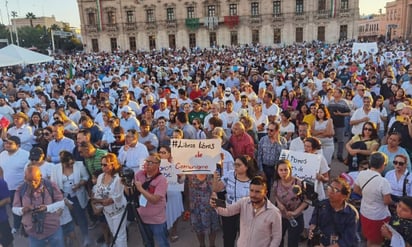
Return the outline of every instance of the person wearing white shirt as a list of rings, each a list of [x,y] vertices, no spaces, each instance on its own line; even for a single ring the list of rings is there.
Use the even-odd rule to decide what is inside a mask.
[[[210,128],[209,119],[213,117],[217,117],[221,119],[224,127],[227,126],[227,120],[225,117],[225,115],[219,113],[220,111],[220,104],[218,103],[212,103],[210,109],[210,113],[205,117],[204,122],[204,130],[208,133],[209,133],[213,130],[211,129]]]
[[[4,143],[5,151],[0,153],[0,166],[3,170],[4,174],[3,173],[4,179],[7,182],[10,193],[10,197],[14,199],[14,194],[17,189],[24,181],[24,171],[25,165],[29,158],[29,152],[25,150],[20,147],[20,138],[16,136],[10,136]],[[13,214],[13,229],[19,229],[21,224],[21,217]]]
[[[381,122],[380,117],[380,113],[377,109],[373,108],[372,109],[373,98],[370,96],[364,96],[363,101],[363,107],[356,110],[353,114],[350,120],[350,124],[352,127],[352,134],[354,135],[358,135],[362,133],[362,128],[364,123],[366,122],[370,122],[375,123],[379,130],[379,127]]]
[[[138,120],[132,114],[132,110],[128,105],[124,106],[120,109],[121,117],[120,122],[120,126],[126,131],[134,129],[135,130],[140,131],[140,124]]]
[[[140,170],[140,165],[144,164],[144,160],[150,155],[145,145],[138,142],[138,132],[132,129],[127,131],[126,137],[126,141],[124,146],[120,148],[118,158],[120,163],[123,165],[133,169],[135,173]]]
[[[169,119],[169,115],[170,111],[167,107],[167,100],[165,98],[161,98],[159,101],[159,109],[154,112],[154,119],[158,120],[157,119],[162,116],[166,118],[167,119]]]
[[[32,129],[28,124],[26,124],[29,119],[27,115],[23,112],[19,112],[13,115],[14,123],[15,126],[11,127],[10,129],[4,128],[7,132],[8,135],[15,136],[19,137],[21,143],[20,146],[23,150],[30,151],[32,147],[33,134]]]

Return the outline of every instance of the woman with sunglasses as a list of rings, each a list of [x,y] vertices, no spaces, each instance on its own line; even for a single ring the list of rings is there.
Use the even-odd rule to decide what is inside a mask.
[[[251,179],[254,177],[257,169],[256,165],[254,161],[249,155],[243,155],[238,157],[235,161],[234,166],[234,170],[230,170],[221,177],[221,173],[220,175],[216,170],[214,174],[213,185],[213,191],[216,192],[226,191],[226,204],[232,204],[244,197],[249,197],[249,187]],[[222,216],[223,233],[224,247],[231,247],[235,246],[235,242],[237,234],[239,231],[239,214],[235,215],[226,217]]]
[[[103,208],[103,212],[110,230],[113,236],[115,235],[120,223],[123,212],[125,211],[127,202],[123,192],[125,190],[118,173],[121,167],[115,154],[109,153],[102,157],[101,162],[103,173],[98,176],[96,184],[93,188],[92,197],[92,203],[97,207]],[[120,227],[118,235],[114,246],[119,247],[127,246],[126,227],[127,222],[125,219]]]
[[[371,122],[365,122],[363,126],[361,134],[353,136],[351,140],[346,144],[346,149],[348,153],[347,165],[349,166],[349,171],[358,170],[358,164],[362,161],[368,159],[372,152],[378,151],[380,141],[378,135],[378,131],[375,124]],[[356,157],[355,160],[352,158]]]
[[[86,246],[90,244],[90,240],[88,234],[88,221],[86,215],[86,209],[89,198],[85,186],[89,178],[89,175],[83,163],[79,161],[75,161],[74,156],[69,151],[62,151],[59,153],[60,163],[54,166],[51,175],[51,181],[55,182],[63,193],[65,198],[66,198],[72,203],[71,214],[75,221],[78,225],[83,239],[83,246]]]
[[[303,231],[304,227],[303,211],[307,207],[307,203],[302,200],[303,198],[297,195],[294,191],[296,187],[301,187],[302,185],[300,180],[292,175],[292,166],[289,160],[279,160],[277,163],[275,172],[274,181],[271,191],[270,200],[273,204],[277,206],[281,212],[282,216],[282,237],[288,230],[288,238],[287,242],[289,247],[298,247],[300,238],[299,237]],[[279,246],[284,247],[284,238]]]
[[[411,190],[412,182],[412,176],[408,170],[407,171],[407,166],[409,158],[403,155],[399,154],[395,156],[393,161],[394,169],[386,173],[385,177],[389,182],[391,186],[392,190],[391,196],[393,202],[397,203],[402,196],[411,196],[412,192]]]
[[[402,137],[401,133],[397,132],[392,132],[390,133],[389,133],[386,140],[387,144],[379,147],[378,151],[385,153],[388,157],[388,163],[383,173],[383,176],[385,176],[387,172],[394,169],[395,167],[393,163],[394,159],[395,161],[395,156],[400,155],[407,157],[407,161],[406,168],[409,172],[411,170],[411,166],[410,159],[408,153],[404,148],[400,146],[401,140],[402,142]]]

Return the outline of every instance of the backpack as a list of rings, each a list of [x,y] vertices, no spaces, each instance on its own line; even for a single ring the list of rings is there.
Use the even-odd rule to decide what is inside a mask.
[[[49,193],[51,197],[53,202],[54,202],[54,191],[51,183],[50,180],[44,179],[42,179],[42,183],[45,187],[46,189]],[[27,183],[23,183],[20,190],[20,200],[22,206],[22,199],[28,188],[28,184]],[[43,194],[43,200],[44,198],[44,192]]]

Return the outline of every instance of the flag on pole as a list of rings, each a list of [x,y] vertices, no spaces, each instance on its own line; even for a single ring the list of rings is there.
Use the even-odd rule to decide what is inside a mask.
[[[336,16],[336,0],[331,0],[331,11],[330,16],[333,18],[337,17]]]
[[[101,16],[102,11],[101,9],[100,0],[96,0],[97,14],[97,20],[98,26],[97,24],[98,31],[102,31],[103,30],[102,27],[102,16],[101,18],[102,14]]]

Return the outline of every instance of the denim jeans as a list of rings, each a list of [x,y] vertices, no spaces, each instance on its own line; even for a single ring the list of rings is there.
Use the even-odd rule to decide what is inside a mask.
[[[54,233],[48,237],[47,237],[43,239],[37,239],[31,236],[27,237],[29,238],[29,246],[32,247],[43,247],[47,245],[55,247],[60,246],[64,246],[64,241],[62,229],[60,226],[59,229]]]
[[[142,231],[141,233],[145,247],[153,247],[155,246],[154,241],[156,241],[158,246],[161,247],[169,247],[170,245],[168,239],[168,234],[166,222],[162,224],[146,224],[142,222],[142,229],[138,228]]]
[[[13,226],[11,226],[17,230],[19,230],[19,229],[21,225],[21,223],[22,217],[17,215],[13,214]],[[13,207],[14,196],[16,191],[15,190],[11,190],[9,191],[10,193],[11,201],[10,206]]]
[[[73,207],[72,212],[71,212],[75,222],[79,227],[80,228],[83,239],[84,240],[88,235],[88,222],[86,214],[86,209],[81,208],[80,204],[76,196],[75,197],[71,197],[69,194],[66,198],[73,202]]]

